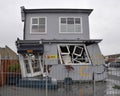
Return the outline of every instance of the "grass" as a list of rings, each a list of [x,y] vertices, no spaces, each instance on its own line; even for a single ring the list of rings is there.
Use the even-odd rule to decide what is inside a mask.
[[[20,68],[19,64],[14,64],[16,65],[9,65],[8,67],[8,71],[11,72],[17,72],[15,71],[20,70]]]

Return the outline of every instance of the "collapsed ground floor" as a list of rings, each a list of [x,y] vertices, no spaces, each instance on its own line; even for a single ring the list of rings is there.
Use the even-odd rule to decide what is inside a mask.
[[[93,78],[93,73],[95,73],[94,78],[95,80],[100,81],[98,80],[103,80],[105,79],[107,75],[106,74],[105,67],[102,65],[105,63],[99,47],[98,44],[101,40],[19,40],[19,38],[16,42],[18,54],[19,54],[19,58],[21,69],[21,73],[23,78],[28,77],[44,76],[48,76],[57,80],[57,81],[62,80],[63,80],[67,77],[73,78],[71,79],[74,80],[92,80]]]

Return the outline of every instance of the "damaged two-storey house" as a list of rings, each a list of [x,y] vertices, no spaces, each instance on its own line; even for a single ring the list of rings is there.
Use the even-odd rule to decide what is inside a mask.
[[[49,77],[54,78],[58,81],[63,80],[68,76],[69,77],[73,79],[71,80],[92,80],[93,78],[93,73],[95,73],[94,79],[99,81],[100,80],[104,80],[106,77],[106,72],[105,72],[103,64],[105,63],[98,44],[101,40],[102,39],[90,39],[89,24],[89,16],[93,10],[91,9],[26,9],[22,6],[21,9],[22,22],[24,22],[24,31],[23,40],[17,39],[16,43],[17,49],[17,53],[18,51],[22,75],[23,78],[28,78],[40,76],[44,76],[43,77],[47,75]]]

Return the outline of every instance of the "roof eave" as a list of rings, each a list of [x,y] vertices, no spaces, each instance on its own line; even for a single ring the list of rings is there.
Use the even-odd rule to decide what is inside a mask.
[[[85,13],[89,14],[94,10],[92,9],[25,9],[25,11],[24,9],[25,13]]]
[[[25,9],[25,8],[23,5],[21,8],[22,17],[24,17],[25,13],[85,13],[90,15],[93,10],[94,9],[75,9],[67,8],[65,9],[61,8],[57,9],[59,8],[53,9],[55,8],[51,9]],[[21,19],[24,20],[24,18]]]

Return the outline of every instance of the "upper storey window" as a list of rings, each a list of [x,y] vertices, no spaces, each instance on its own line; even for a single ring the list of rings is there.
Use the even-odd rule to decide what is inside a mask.
[[[60,33],[82,33],[82,19],[79,17],[61,17],[60,20],[60,25],[59,23],[60,27]]]
[[[46,33],[46,27],[47,29],[46,25],[47,27],[47,22],[45,21],[47,21],[45,17],[35,17],[31,18],[31,33],[35,34],[33,33],[37,34],[35,33],[42,34]]]

